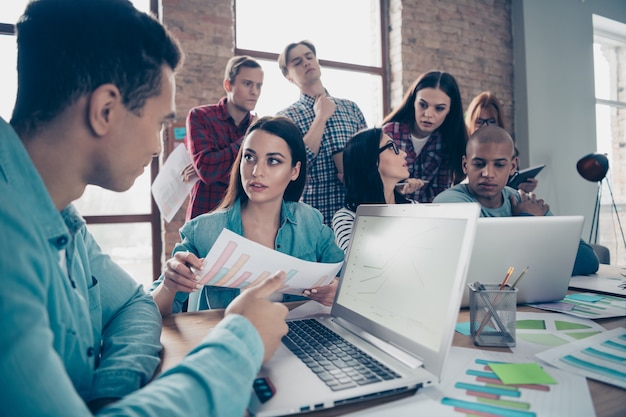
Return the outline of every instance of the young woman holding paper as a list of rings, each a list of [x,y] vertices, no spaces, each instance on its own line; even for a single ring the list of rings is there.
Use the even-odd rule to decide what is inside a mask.
[[[281,116],[261,118],[249,128],[231,172],[229,185],[224,199],[215,211],[201,215],[186,223],[180,230],[182,241],[175,246],[172,257],[166,263],[166,270],[153,285],[151,292],[163,316],[181,311],[184,303],[192,292],[201,291],[200,296],[188,309],[193,310],[225,307],[241,291],[235,288],[200,286],[198,273],[202,268],[203,260],[224,228],[267,247],[303,260],[327,263],[343,262],[343,252],[335,245],[333,231],[323,224],[322,215],[314,208],[299,201],[306,178],[306,151],[301,132],[291,120]],[[337,280],[333,280],[332,284],[306,290],[303,295],[327,305],[332,303],[336,290]],[[290,297],[286,296],[282,299],[287,302]]]

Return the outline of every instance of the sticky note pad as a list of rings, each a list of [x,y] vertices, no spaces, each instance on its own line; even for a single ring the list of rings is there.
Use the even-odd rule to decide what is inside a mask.
[[[600,295],[590,294],[571,294],[566,297],[566,298],[579,301],[594,302],[601,301],[604,297]]]
[[[470,322],[460,322],[462,323],[457,323],[455,330],[459,333],[464,334],[462,335],[469,336],[470,334]]]
[[[536,363],[513,364],[507,363],[489,363],[488,365],[492,370],[504,384],[556,384],[557,382]]]

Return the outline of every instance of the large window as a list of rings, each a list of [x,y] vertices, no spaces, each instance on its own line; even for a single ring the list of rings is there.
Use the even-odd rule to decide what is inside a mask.
[[[322,67],[322,82],[332,96],[349,99],[357,103],[363,112],[369,126],[379,123],[387,109],[384,103],[388,103],[386,85],[386,44],[386,0],[321,0],[311,3],[296,2],[292,0],[235,0],[236,37],[236,54],[245,54],[255,57],[264,68],[264,87],[256,108],[257,113],[261,115],[273,114],[296,101],[299,95],[298,88],[290,83],[283,77],[276,61],[279,54],[287,44],[305,39],[309,40],[316,46],[318,58]]]
[[[597,141],[597,151],[607,155],[609,162],[609,170],[601,189],[598,243],[608,247],[611,252],[611,264],[626,265],[626,250],[623,238],[623,228],[626,224],[619,224],[626,222],[625,214],[626,210],[626,25],[594,14],[593,18],[594,30],[594,53]]]
[[[83,196],[74,203],[88,222],[88,228],[105,251],[138,281],[147,286],[160,274],[162,249],[160,219],[158,210],[152,202],[150,189],[151,181],[158,169],[158,162],[156,157],[150,169],[146,169],[143,175],[139,177],[131,189],[123,193],[116,193],[93,186],[88,186]],[[0,116],[9,121],[14,104],[17,86],[17,76],[15,67],[17,55],[14,26],[29,0],[0,1],[0,88]],[[157,2],[149,0],[131,0],[137,8],[144,11],[151,11],[151,4]]]

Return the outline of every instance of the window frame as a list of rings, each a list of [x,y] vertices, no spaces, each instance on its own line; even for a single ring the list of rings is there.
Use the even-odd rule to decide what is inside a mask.
[[[320,65],[325,68],[356,72],[380,76],[382,84],[382,113],[380,120],[390,112],[390,68],[388,56],[389,56],[389,0],[378,0],[380,11],[380,34],[381,46],[380,50],[381,56],[381,66],[370,66],[330,60],[319,59]],[[235,55],[247,55],[253,58],[277,62],[279,54],[265,51],[239,48],[237,40],[237,22],[235,17],[234,22],[234,32],[235,46],[234,51]],[[234,17],[236,14],[237,0],[233,1]]]
[[[136,214],[103,215],[83,216],[87,225],[96,224],[110,224],[147,223],[151,223],[152,265],[152,281],[158,279],[161,273],[162,261],[163,242],[161,236],[162,232],[161,215],[157,205],[150,192],[150,213]],[[14,24],[0,22],[0,34],[16,36],[16,28]],[[154,157],[150,165],[150,183],[152,183],[158,174],[159,170],[159,157]],[[158,19],[160,19],[160,0],[150,0],[150,12]]]

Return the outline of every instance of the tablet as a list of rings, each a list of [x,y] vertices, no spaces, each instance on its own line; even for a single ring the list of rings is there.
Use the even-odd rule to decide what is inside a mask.
[[[517,189],[521,183],[526,182],[528,179],[533,178],[546,166],[543,164],[524,169],[519,171],[510,178],[507,184],[507,186]]]

